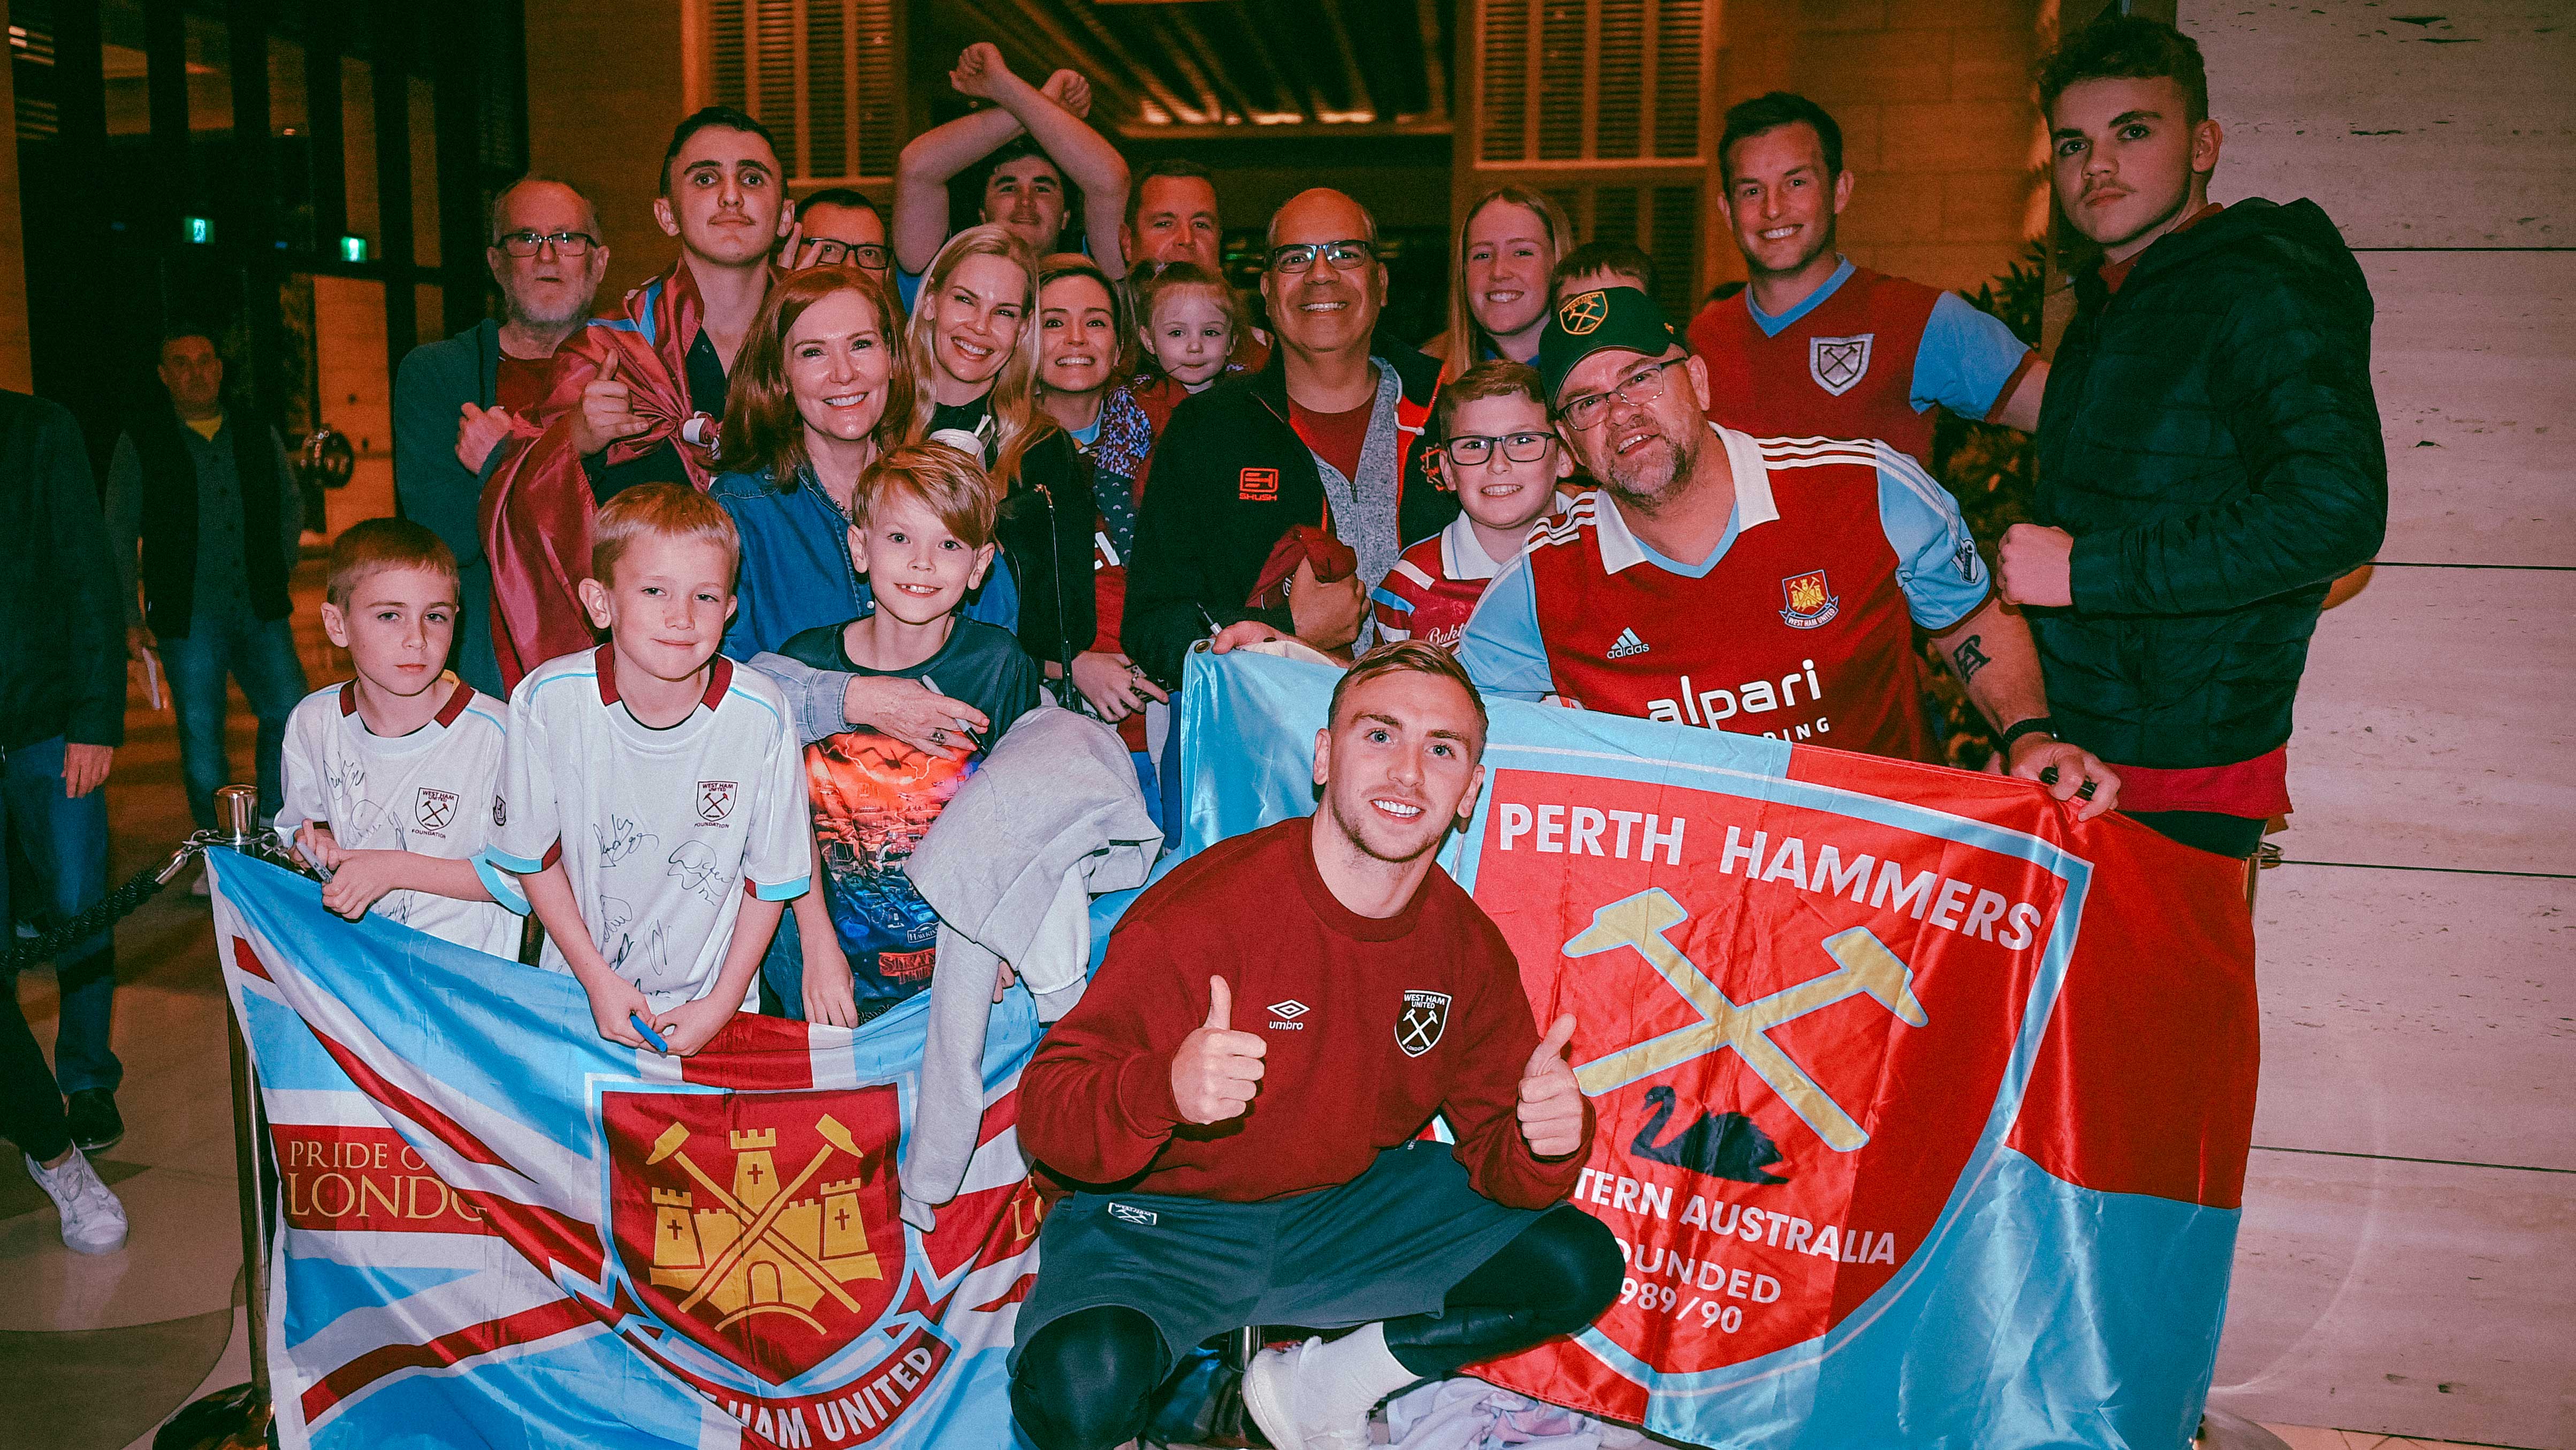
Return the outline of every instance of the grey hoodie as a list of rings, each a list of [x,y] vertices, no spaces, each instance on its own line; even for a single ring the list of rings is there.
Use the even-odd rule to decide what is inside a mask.
[[[940,919],[926,1044],[913,1130],[903,1166],[903,1218],[926,1232],[935,1224],[934,1208],[955,1198],[979,1142],[983,1107],[982,1057],[997,966],[1007,960],[1036,999],[1041,1021],[1059,1020],[1083,994],[1090,956],[1088,896],[1142,885],[1162,845],[1162,831],[1151,823],[1129,754],[1113,728],[1075,712],[1045,704],[1013,721],[986,760],[943,810],[906,864],[907,874]]]

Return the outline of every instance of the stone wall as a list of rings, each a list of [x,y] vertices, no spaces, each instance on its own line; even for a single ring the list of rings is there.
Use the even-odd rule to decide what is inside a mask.
[[[2576,38],[2564,0],[2473,0],[2411,9],[2352,0],[2183,0],[2178,20],[2205,48],[2214,114],[2227,131],[2212,197],[2313,198],[2354,245],[2377,302],[2372,371],[2391,471],[2390,531],[2366,588],[2321,621],[2298,706],[2284,866],[2263,874],[2257,914],[2265,1056],[2233,1296],[2212,1405],[2268,1421],[2510,1446],[2576,1446],[2576,1121],[2568,1085],[2576,1079],[2576,756],[2569,721],[2576,642],[2576,477],[2564,445],[2576,418],[2576,127]]]

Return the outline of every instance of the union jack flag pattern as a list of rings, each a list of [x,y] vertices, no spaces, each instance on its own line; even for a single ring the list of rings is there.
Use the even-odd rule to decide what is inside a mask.
[[[322,909],[315,885],[269,865],[218,852],[215,918],[228,989],[258,1072],[280,1179],[267,1339],[280,1443],[293,1449],[408,1444],[580,1444],[649,1447],[899,1447],[1011,1443],[1004,1358],[1037,1262],[1038,1203],[1016,1145],[1016,1082],[1040,1030],[1024,995],[994,1009],[987,1040],[983,1137],[960,1193],[925,1235],[897,1215],[902,1146],[913,1116],[929,1001],[920,997],[855,1031],[744,1015],[687,1061],[600,1040],[575,979],[502,961],[372,918],[352,925]]]

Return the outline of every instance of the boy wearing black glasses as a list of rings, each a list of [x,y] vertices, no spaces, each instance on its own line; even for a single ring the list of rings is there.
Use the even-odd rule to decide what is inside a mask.
[[[1559,488],[1573,471],[1572,459],[1552,430],[1542,381],[1532,368],[1506,358],[1474,365],[1442,390],[1434,406],[1431,432],[1440,444],[1434,457],[1439,486],[1457,495],[1462,513],[1437,535],[1410,546],[1372,593],[1379,640],[1415,639],[1451,650],[1488,585],[1503,565],[1518,557],[1541,519],[1571,507],[1572,498]]]

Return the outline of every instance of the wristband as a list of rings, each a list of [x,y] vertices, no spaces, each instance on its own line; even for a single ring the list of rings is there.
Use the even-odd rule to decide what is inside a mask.
[[[2002,734],[1998,743],[1998,750],[2007,752],[2018,739],[2025,735],[2037,733],[2055,736],[2053,719],[2046,715],[2024,718],[2007,728]]]

